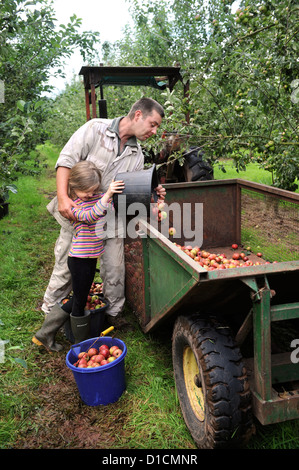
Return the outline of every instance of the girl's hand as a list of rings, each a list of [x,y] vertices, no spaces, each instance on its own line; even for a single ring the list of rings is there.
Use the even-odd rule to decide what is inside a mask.
[[[106,193],[110,199],[115,193],[121,193],[123,190],[125,186],[124,182],[120,180],[119,181],[115,181],[113,180],[110,185]]]
[[[102,202],[107,205],[109,201],[112,197],[114,193],[121,193],[123,190],[125,186],[123,181],[115,181],[113,180],[110,185],[107,191],[102,198]]]

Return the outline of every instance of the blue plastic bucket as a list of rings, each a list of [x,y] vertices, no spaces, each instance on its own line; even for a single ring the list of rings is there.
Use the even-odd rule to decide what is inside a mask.
[[[124,360],[127,353],[127,349],[125,343],[119,339],[110,337],[99,337],[86,340],[73,346],[66,356],[66,365],[73,373],[81,399],[87,405],[92,406],[107,405],[115,402],[119,399],[126,388],[125,371],[125,365]],[[106,344],[110,347],[114,345],[118,346],[123,352],[120,357],[108,364],[95,368],[78,368],[73,365],[78,359],[79,352],[86,352],[91,346],[98,349],[102,344]]]

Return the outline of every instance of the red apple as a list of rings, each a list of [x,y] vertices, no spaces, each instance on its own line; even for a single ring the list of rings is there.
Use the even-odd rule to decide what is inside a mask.
[[[234,253],[232,256],[232,257],[234,260],[238,260],[240,258],[240,254],[238,253]]]
[[[232,244],[232,248],[235,249],[239,248],[238,247],[238,245],[236,244]]]
[[[84,358],[88,360],[89,357],[87,352],[83,352],[83,351],[78,354],[78,359],[80,359]]]
[[[113,355],[116,359],[117,358],[122,354],[122,350],[119,348],[118,348],[113,351]]]
[[[100,350],[100,354],[102,354],[106,360],[108,358],[110,354],[109,349],[102,348],[104,349]]]
[[[81,358],[79,362],[78,367],[83,368],[87,367],[87,360],[85,358]]]
[[[258,252],[256,255],[259,257],[262,257],[262,253]]]
[[[105,359],[101,361],[100,364],[101,366],[104,365],[108,364],[108,360]]]
[[[97,363],[101,363],[101,361],[105,359],[105,356],[102,354],[97,354],[99,355],[95,355],[92,357],[92,361]]]
[[[91,357],[98,354],[98,350],[95,348],[90,348],[88,351],[88,356]]]
[[[118,349],[118,346],[114,345],[111,347],[110,347],[109,351],[110,355],[112,355],[114,351],[114,350]]]

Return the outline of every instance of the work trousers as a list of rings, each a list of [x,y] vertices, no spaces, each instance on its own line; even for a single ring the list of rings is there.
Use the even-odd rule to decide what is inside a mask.
[[[103,282],[103,295],[109,301],[109,306],[106,311],[107,315],[115,316],[120,313],[123,309],[125,301],[125,277],[124,254],[124,242],[122,237],[108,238],[104,240],[105,250],[100,259],[100,276]],[[61,227],[60,234],[56,242],[54,250],[55,258],[55,262],[52,274],[44,296],[42,308],[43,312],[47,314],[55,304],[61,302],[61,300],[68,296],[72,289],[71,273],[68,267],[67,261],[73,235],[71,230]]]

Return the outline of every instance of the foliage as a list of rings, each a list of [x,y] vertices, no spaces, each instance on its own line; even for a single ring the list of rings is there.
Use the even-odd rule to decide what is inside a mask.
[[[51,109],[45,122],[44,123],[44,128],[53,144],[58,145],[61,149],[73,133],[82,125],[83,125],[86,119],[85,109],[84,102],[85,104],[84,89],[82,83],[74,79],[70,84],[66,85],[65,90],[56,97],[51,104]]]
[[[45,141],[46,133],[41,124],[44,120],[49,110],[48,101],[43,95],[52,88],[48,83],[51,71],[56,68],[57,75],[63,75],[63,62],[65,58],[69,57],[74,49],[79,47],[84,60],[90,60],[96,52],[94,47],[99,33],[83,32],[78,31],[82,21],[74,15],[70,19],[68,24],[57,27],[55,15],[51,0],[33,0],[29,2],[22,0],[1,0],[0,23],[0,77],[4,86],[4,102],[0,104],[0,149],[1,179],[0,183],[1,193],[6,190],[11,181],[15,181],[20,173],[29,171],[26,163],[30,158],[30,150],[34,149],[37,144]],[[38,160],[30,163],[37,170]]]
[[[258,5],[252,0],[242,0],[238,9],[234,13],[231,0],[188,0],[167,2],[163,0],[142,1],[130,0],[134,26],[126,28],[123,39],[112,46],[105,44],[105,59],[118,65],[180,65],[184,83],[190,82],[189,95],[182,98],[182,89],[178,86],[172,93],[166,92],[164,97],[167,114],[163,130],[175,132],[182,140],[185,148],[192,143],[202,146],[207,156],[216,164],[221,156],[233,158],[237,169],[245,168],[249,161],[258,162],[261,167],[271,172],[273,184],[292,191],[296,188],[295,180],[299,173],[298,138],[298,104],[297,95],[299,70],[298,63],[298,32],[296,18],[298,14],[298,6],[296,0],[261,0]],[[175,155],[180,159],[181,153]]]

